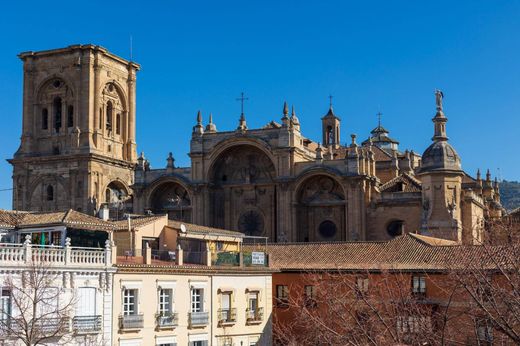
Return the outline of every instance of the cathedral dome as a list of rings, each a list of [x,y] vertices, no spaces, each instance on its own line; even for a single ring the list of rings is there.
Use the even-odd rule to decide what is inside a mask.
[[[460,157],[454,148],[446,141],[438,141],[431,144],[425,151],[422,156],[422,160],[420,169],[420,173],[435,171],[461,171],[461,162]]]

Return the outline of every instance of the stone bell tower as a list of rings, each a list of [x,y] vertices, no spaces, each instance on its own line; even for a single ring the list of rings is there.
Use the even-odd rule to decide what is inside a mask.
[[[13,209],[39,211],[65,210],[70,208],[80,211],[93,213],[102,203],[128,200],[131,193],[129,187],[133,182],[133,168],[136,160],[135,125],[135,80],[139,65],[116,56],[99,46],[91,45],[75,45],[64,48],[37,52],[23,52],[19,56],[24,65],[22,137],[20,147],[9,162],[13,165]]]
[[[462,217],[461,213],[462,179],[464,173],[461,168],[461,159],[455,150],[448,142],[446,127],[447,118],[443,112],[442,104],[443,94],[438,89],[435,93],[436,97],[437,112],[432,120],[434,124],[434,135],[432,139],[433,143],[426,149],[422,156],[422,161],[418,173],[422,183],[422,193],[423,211],[421,233],[439,238],[462,242]]]
[[[331,146],[335,148],[340,147],[340,127],[341,119],[334,113],[332,105],[332,100],[330,103],[329,109],[326,115],[322,117],[322,132],[323,144],[326,148]]]

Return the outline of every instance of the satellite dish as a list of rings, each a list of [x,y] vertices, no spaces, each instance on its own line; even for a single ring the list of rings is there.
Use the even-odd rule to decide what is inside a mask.
[[[183,224],[181,224],[180,227],[180,229],[182,233],[186,233],[187,231],[186,226]]]

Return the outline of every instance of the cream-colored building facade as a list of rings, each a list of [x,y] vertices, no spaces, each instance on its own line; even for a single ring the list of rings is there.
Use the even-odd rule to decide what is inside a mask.
[[[385,240],[407,232],[415,232],[470,243],[482,240],[484,219],[501,216],[499,183],[493,183],[489,174],[483,179],[478,172],[475,177],[462,169],[461,158],[449,143],[441,91],[435,93],[434,132],[431,145],[420,155],[417,151],[400,149],[399,144],[380,123],[359,144],[356,135],[351,135],[349,143],[341,143],[342,121],[331,105],[321,120],[322,135],[320,143],[305,136],[296,112],[285,103],[277,121],[270,121],[263,128],[252,129],[247,126],[246,114],[240,114],[236,129],[218,130],[211,115],[205,125],[201,112],[197,114],[191,133],[189,167],[176,167],[173,155],[169,154],[164,168],[152,169],[143,154],[136,156],[135,130],[136,106],[135,101],[137,64],[115,56],[102,47],[91,45],[76,45],[65,48],[38,52],[26,52],[19,55],[24,64],[23,130],[20,148],[10,161],[13,165],[13,208],[23,210],[57,210],[72,208],[94,214],[106,203],[113,209],[112,217],[121,216],[124,212],[166,214],[172,219],[208,226],[239,231],[248,235],[268,237],[270,241],[295,241],[299,242]]]
[[[235,346],[270,345],[272,337],[270,315],[272,309],[271,284],[271,275],[247,270],[199,270],[187,267],[165,268],[119,265],[115,276],[113,316],[114,320],[116,345],[133,346],[156,345],[186,345],[195,346],[218,345]],[[131,296],[135,297],[135,315],[125,314],[128,309],[128,300]],[[250,308],[251,300],[255,300],[254,309]]]

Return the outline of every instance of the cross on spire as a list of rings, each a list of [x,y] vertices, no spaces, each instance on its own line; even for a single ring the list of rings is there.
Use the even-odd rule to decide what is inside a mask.
[[[329,94],[329,104],[330,108],[332,108],[333,102],[332,103],[333,95]]]
[[[241,115],[244,115],[244,101],[249,100],[249,98],[247,97],[245,97],[244,92],[241,92],[241,96],[235,100],[240,101],[241,101]]]
[[[382,114],[380,111],[376,114],[378,117],[378,127],[381,127],[381,118]]]

